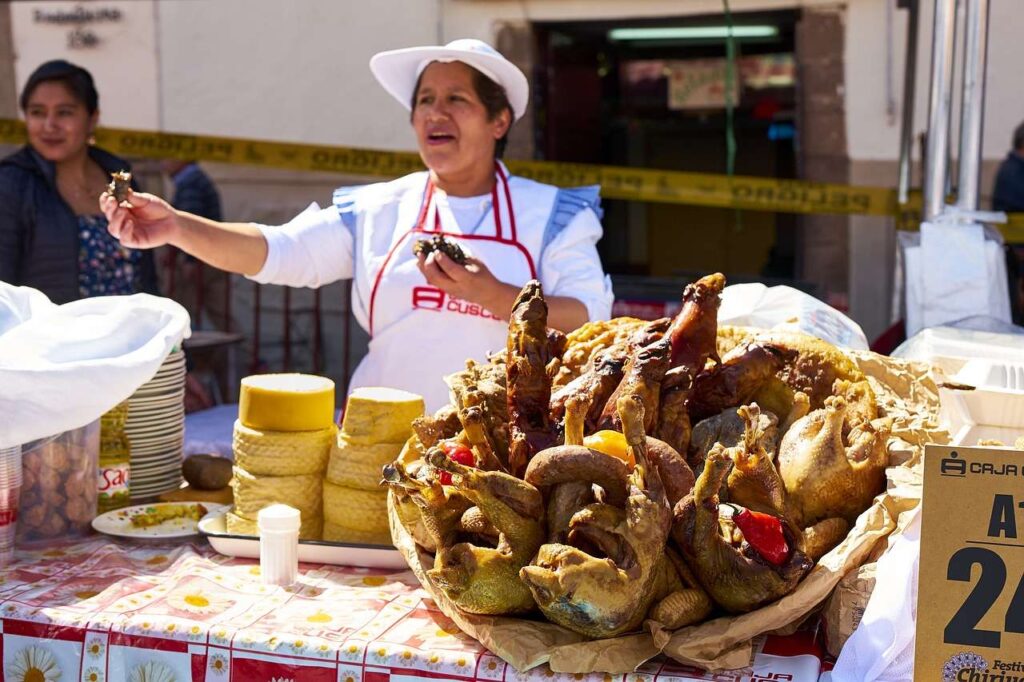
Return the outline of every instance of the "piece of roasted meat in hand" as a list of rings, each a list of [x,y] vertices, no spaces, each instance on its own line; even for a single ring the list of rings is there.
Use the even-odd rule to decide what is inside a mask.
[[[794,534],[789,523],[779,517],[754,511],[735,505],[720,504],[719,493],[733,466],[732,461],[721,447],[716,447],[709,455],[692,493],[676,506],[672,534],[685,560],[711,598],[725,610],[734,613],[744,613],[776,600],[791,592],[814,564],[801,550],[802,537]]]
[[[132,176],[130,172],[126,171],[119,171],[111,173],[112,180],[108,185],[107,190],[115,199],[119,204],[127,200],[131,192],[131,182]]]
[[[413,253],[418,256],[422,255],[426,256],[435,251],[440,252],[447,256],[460,265],[465,265],[467,262],[467,256],[463,249],[456,243],[446,238],[440,234],[436,234],[428,239],[420,239],[415,241],[412,247]]]

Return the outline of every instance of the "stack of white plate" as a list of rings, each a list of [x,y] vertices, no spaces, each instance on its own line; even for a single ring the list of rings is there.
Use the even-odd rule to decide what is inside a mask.
[[[133,500],[152,497],[179,488],[181,481],[181,468],[184,433],[185,354],[180,350],[175,350],[168,357],[151,380],[139,388],[129,400],[129,410],[125,429],[131,445],[130,494]]]

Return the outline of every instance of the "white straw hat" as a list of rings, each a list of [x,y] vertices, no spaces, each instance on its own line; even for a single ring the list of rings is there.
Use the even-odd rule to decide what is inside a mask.
[[[444,46],[427,46],[407,48],[376,53],[370,60],[370,69],[382,87],[407,109],[411,109],[411,102],[418,79],[423,70],[432,62],[447,62],[460,61],[473,67],[504,88],[512,108],[515,119],[519,119],[525,112],[529,97],[528,81],[524,73],[487,43],[476,39],[458,39]]]

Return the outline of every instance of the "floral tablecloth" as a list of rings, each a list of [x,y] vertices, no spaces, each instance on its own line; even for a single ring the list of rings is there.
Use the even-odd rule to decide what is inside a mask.
[[[219,556],[201,539],[156,544],[120,543],[101,536],[18,552],[15,562],[0,571],[0,639],[4,680],[22,682],[329,682],[416,682],[422,680],[595,680],[620,682],[682,680],[760,681],[816,681],[820,665],[811,645],[799,639],[768,639],[751,675],[710,675],[660,659],[629,675],[570,675],[553,673],[546,665],[521,674],[466,636],[436,608],[409,571],[390,572],[363,568],[301,564],[299,581],[289,589],[262,585],[257,561]]]

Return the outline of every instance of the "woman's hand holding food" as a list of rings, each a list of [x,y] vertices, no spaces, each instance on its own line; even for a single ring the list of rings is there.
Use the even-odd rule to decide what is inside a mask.
[[[439,249],[424,255],[418,255],[418,266],[428,283],[442,290],[450,296],[480,305],[499,318],[508,319],[512,305],[518,292],[517,288],[499,281],[482,262],[468,255],[465,265],[461,265]]]
[[[154,248],[172,242],[179,230],[178,214],[166,201],[152,194],[137,192],[132,192],[128,201],[120,203],[108,192],[103,192],[99,201],[101,209],[107,218],[109,232],[125,246],[133,248]]]

